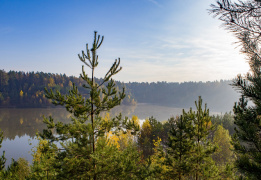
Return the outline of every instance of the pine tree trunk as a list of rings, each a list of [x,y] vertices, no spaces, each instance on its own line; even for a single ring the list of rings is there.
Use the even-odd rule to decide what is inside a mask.
[[[92,143],[93,147],[92,147],[93,149],[93,153],[95,153],[95,141],[94,126],[94,111],[93,96],[93,92],[91,95],[91,114],[92,130],[92,137],[93,145]],[[94,180],[96,180],[96,172],[95,174],[96,164],[94,159],[93,163],[94,173]],[[94,66],[92,69],[92,86],[94,86]],[[95,58],[94,56],[93,58]]]

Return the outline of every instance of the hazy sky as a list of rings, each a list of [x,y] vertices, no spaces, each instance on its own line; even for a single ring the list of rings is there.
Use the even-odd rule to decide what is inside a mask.
[[[90,0],[0,0],[0,69],[20,71],[39,71],[79,76],[82,64],[76,55],[84,49],[86,43],[92,44],[94,30],[105,37],[104,42],[98,52],[100,61],[97,77],[102,77],[116,58],[120,57],[123,69],[114,79],[126,82],[133,81],[141,82],[164,81],[172,82],[193,81],[209,81],[235,78],[237,74],[246,72],[250,69],[243,55],[239,53],[240,48],[234,48],[238,46],[232,43],[237,40],[221,26],[221,22],[209,15],[207,10],[216,0]]]

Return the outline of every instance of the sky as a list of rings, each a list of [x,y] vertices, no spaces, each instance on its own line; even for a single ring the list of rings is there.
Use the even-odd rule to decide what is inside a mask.
[[[103,77],[116,58],[121,58],[122,71],[117,74],[114,79],[125,82],[155,82],[160,81],[173,82],[226,80],[235,78],[239,74],[245,74],[249,69],[245,56],[241,54],[239,44],[235,44],[236,38],[221,26],[222,22],[210,15],[207,10],[215,0],[94,0],[0,0],[0,69],[7,71],[11,70],[28,72],[33,71],[71,75],[78,77],[81,72],[82,64],[78,58],[79,53],[86,48],[86,43],[92,44],[94,31],[98,31],[100,35],[104,36],[104,42],[98,51],[99,59],[99,65],[96,72],[96,77]],[[86,72],[89,73],[86,67]]]

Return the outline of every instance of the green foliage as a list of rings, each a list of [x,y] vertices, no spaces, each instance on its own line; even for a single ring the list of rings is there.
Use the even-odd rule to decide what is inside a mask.
[[[153,116],[149,118],[149,122],[151,126],[151,131],[152,135],[151,139],[152,137],[152,141],[156,141],[159,137],[161,140],[163,130],[163,126],[161,122],[157,121]]]
[[[4,170],[5,166],[6,159],[5,156],[5,151],[3,151],[3,153],[1,157],[0,158],[0,172],[2,172]],[[2,147],[3,137],[4,139],[3,135],[3,133],[0,128],[0,148]]]
[[[237,156],[236,165],[240,172],[247,176],[251,179],[261,179],[260,169],[261,171],[261,154],[260,150],[261,146],[261,140],[260,136],[261,126],[260,127],[261,121],[260,117],[261,112],[259,111],[260,107],[257,103],[255,107],[247,107],[247,103],[244,97],[242,97],[239,103],[236,104],[234,108],[235,118],[235,123],[238,127],[234,136],[233,137],[233,143],[235,151]]]
[[[169,135],[169,147],[167,152],[166,159],[165,163],[169,166],[169,170],[167,174],[169,178],[178,179],[190,178],[201,179],[201,178],[206,179],[217,177],[218,173],[218,169],[210,156],[216,151],[216,146],[213,145],[208,137],[213,127],[211,123],[211,118],[209,115],[209,111],[206,107],[206,104],[204,110],[202,107],[202,100],[199,96],[199,100],[195,103],[197,110],[196,112],[191,109],[186,113],[183,109],[183,115],[178,118],[174,121],[172,118],[171,122],[172,126]]]
[[[225,165],[221,166],[218,167],[220,172],[220,178],[223,179],[233,180],[240,179],[240,177],[237,172],[235,167],[234,162],[227,162]]]
[[[165,130],[163,125],[162,123],[158,121],[152,116],[145,120],[145,121],[142,126],[140,133],[138,137],[138,143],[140,150],[142,150],[144,158],[147,158],[153,154],[154,152],[153,148],[155,148],[154,142],[158,140],[158,137],[162,142],[162,139],[164,139],[167,133],[168,132],[163,130]]]
[[[233,151],[233,147],[231,143],[232,140],[230,135],[229,134],[228,130],[225,129],[222,125],[218,125],[217,128],[214,133],[213,139],[213,143],[217,145],[218,145],[218,149],[212,156],[212,157],[216,164],[219,170],[220,177],[223,179],[237,179],[237,171],[234,165],[234,163],[236,159],[236,157]]]
[[[137,148],[135,144],[131,143],[128,144],[124,149],[120,150],[114,145],[108,145],[106,141],[106,139],[102,139],[98,141],[97,147],[97,151],[91,156],[96,160],[97,168],[97,179],[143,179],[143,177],[146,177],[146,168],[144,163],[141,157],[141,153],[139,153]]]
[[[30,173],[30,167],[28,161],[22,158],[19,158],[16,162],[13,158],[12,161],[12,163],[8,166],[6,170],[2,171],[1,176],[0,176],[2,179],[11,180],[24,180],[28,178]]]
[[[261,138],[260,134],[261,130],[261,102],[260,104],[261,96],[261,55],[259,46],[260,44],[260,35],[261,31],[260,26],[260,11],[261,5],[259,0],[232,2],[228,0],[221,0],[217,1],[217,5],[212,5],[211,11],[215,16],[219,16],[219,19],[224,22],[227,29],[234,33],[234,34],[238,39],[242,47],[241,51],[247,56],[250,68],[250,72],[245,76],[238,75],[237,79],[233,83],[234,86],[242,95],[238,103],[235,104],[234,109],[234,115],[235,123],[237,126],[235,130],[235,134],[233,137],[233,142],[234,150],[237,156],[236,164],[235,164],[238,169],[244,176],[250,179],[261,179]],[[250,100],[252,104],[251,106],[246,105],[248,100]]]
[[[234,117],[232,113],[232,112],[227,113],[227,112],[223,115],[213,115],[211,118],[211,122],[216,126],[220,125],[226,129],[228,130],[230,135],[233,135],[235,131],[234,130],[236,126],[235,127],[234,121]]]
[[[43,139],[38,136],[38,141],[39,139],[38,145],[32,150],[33,154],[33,163],[31,169],[30,178],[33,179],[55,179],[55,178],[58,173],[56,168],[55,168],[58,164],[56,161],[56,153],[58,149],[56,145],[52,143],[51,143],[47,140]]]
[[[214,146],[208,138],[208,134],[209,135],[211,130],[213,130],[213,127],[211,123],[211,118],[209,115],[209,109],[207,109],[206,103],[204,110],[202,107],[202,100],[200,96],[198,102],[199,103],[195,102],[195,104],[197,109],[196,113],[191,110],[190,111],[192,122],[194,126],[194,130],[193,134],[195,142],[195,147],[193,157],[193,163],[194,161],[193,169],[196,179],[197,179],[202,176],[203,177],[211,178],[215,177],[216,173],[214,165],[211,160],[210,156],[216,151],[216,146]],[[210,171],[206,170],[208,169],[213,169]]]
[[[152,128],[148,119],[146,119],[144,123],[142,125],[140,133],[138,137],[138,143],[139,147],[142,151],[144,157],[147,158],[148,156],[153,154],[153,146],[150,136],[151,138],[152,132]]]
[[[165,82],[149,83],[142,83],[132,82],[128,83],[116,82],[116,91],[123,87],[125,88],[126,97],[123,99],[122,104],[129,105],[135,105],[137,102],[142,103],[151,103],[161,105],[189,108],[191,103],[194,99],[192,98],[200,94],[207,100],[208,106],[215,111],[231,111],[233,104],[238,98],[238,96],[229,85],[232,81],[222,81],[206,82],[199,82],[169,83]],[[50,100],[45,98],[44,87],[50,88],[54,91],[58,90],[63,94],[67,93],[72,87],[72,81],[78,87],[78,91],[84,96],[89,97],[82,85],[85,81],[81,78],[71,76],[69,77],[64,74],[55,74],[39,72],[19,72],[13,71],[5,72],[4,70],[0,70],[0,81],[2,80],[0,87],[0,107],[53,107]],[[96,83],[101,84],[103,79],[94,78]],[[23,99],[20,98],[21,89],[23,92]],[[105,87],[105,84],[101,85]]]
[[[166,162],[165,162],[168,166],[170,170],[167,172],[166,176],[170,179],[183,179],[189,175],[192,171],[191,160],[192,160],[191,153],[193,152],[194,142],[193,132],[194,128],[192,123],[192,119],[190,118],[191,114],[187,113],[183,110],[183,115],[182,115],[174,120],[174,117],[168,121],[173,122],[169,134],[169,139],[167,152],[166,157]]]
[[[122,92],[117,91],[115,81],[111,78],[121,70],[120,63],[120,59],[116,59],[111,67],[100,82],[96,82],[94,75],[95,70],[98,65],[98,59],[97,50],[103,42],[103,37],[100,37],[95,31],[94,36],[94,40],[91,50],[86,44],[86,52],[82,51],[81,55],[79,55],[79,59],[90,69],[92,75],[88,76],[83,65],[81,77],[84,82],[83,87],[86,91],[87,96],[83,96],[79,91],[77,86],[73,85],[72,89],[65,95],[58,91],[54,93],[52,89],[46,91],[46,97],[52,100],[52,104],[65,106],[68,112],[73,114],[71,123],[65,124],[61,122],[55,123],[52,117],[43,119],[48,129],[44,130],[41,136],[44,140],[47,140],[46,144],[48,148],[42,159],[35,166],[40,164],[40,173],[52,170],[52,174],[55,178],[66,179],[70,178],[75,179],[103,179],[124,176],[135,173],[139,155],[138,151],[128,152],[128,148],[120,152],[117,150],[117,146],[110,144],[106,135],[112,132],[117,135],[121,132],[131,131],[134,136],[140,127],[133,121],[127,118],[123,119],[120,115],[113,118],[102,118],[100,113],[105,112],[120,104],[125,96],[124,88]],[[58,143],[59,149],[52,142]],[[126,162],[119,162],[126,158]],[[34,173],[39,171],[36,167]]]
[[[11,163],[7,168],[6,170],[5,165],[6,161],[5,154],[5,150],[0,158],[0,177],[1,179],[12,180],[22,180],[26,179],[29,175],[30,171],[29,162],[22,158],[19,158],[16,162],[13,158]],[[3,137],[3,133],[0,129],[0,148],[2,147]]]
[[[13,71],[5,72],[4,70],[0,70],[0,107],[21,107],[25,108],[36,107],[54,107],[51,102],[51,100],[48,100],[45,96],[44,88],[46,87],[50,88],[54,91],[58,90],[64,94],[73,88],[72,81],[77,86],[80,93],[84,96],[88,97],[88,94],[86,94],[85,89],[81,86],[84,84],[84,80],[81,78],[71,76],[69,77],[64,74],[55,74],[39,72],[27,72],[27,73],[19,71],[20,72]],[[122,87],[126,88],[126,92],[127,98],[123,100],[123,104],[128,105],[135,105],[136,101],[131,93],[131,90],[127,88],[124,84],[120,82],[116,82],[116,90]],[[101,83],[103,79],[94,78],[97,83]]]
[[[232,150],[231,139],[231,138],[229,135],[228,130],[224,129],[224,127],[220,125],[218,125],[217,129],[214,134],[213,140],[213,144],[214,142],[219,147],[217,152],[214,153],[213,156],[214,161],[219,165],[224,165],[232,161],[234,157],[234,154]]]

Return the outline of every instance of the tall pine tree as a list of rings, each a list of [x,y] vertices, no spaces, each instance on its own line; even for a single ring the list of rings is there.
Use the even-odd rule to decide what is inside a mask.
[[[198,180],[199,179],[209,179],[217,176],[218,171],[211,157],[212,154],[216,151],[216,147],[211,143],[211,139],[208,137],[213,127],[211,123],[211,119],[209,115],[209,111],[205,104],[205,108],[202,107],[202,100],[200,96],[198,100],[195,103],[197,109],[196,112],[191,109],[186,113],[183,109],[183,114],[178,118],[176,120],[170,119],[171,129],[169,133],[169,140],[165,164],[169,167],[166,176],[170,179],[186,179],[190,178]]]
[[[109,145],[106,134],[112,132],[116,134],[120,131],[126,131],[131,129],[133,135],[140,128],[127,118],[122,119],[121,115],[108,119],[101,118],[100,112],[107,111],[120,104],[125,95],[124,88],[122,92],[117,92],[114,80],[111,78],[122,69],[120,66],[120,59],[116,59],[115,61],[99,84],[95,82],[95,71],[98,65],[98,58],[97,51],[101,45],[104,38],[99,36],[96,31],[94,34],[94,41],[91,50],[86,44],[86,52],[82,51],[78,56],[85,66],[90,69],[91,75],[88,77],[83,65],[81,77],[86,83],[82,86],[86,89],[86,94],[89,94],[88,98],[84,98],[82,94],[79,93],[78,88],[74,85],[67,95],[63,95],[58,91],[54,92],[46,89],[46,97],[52,100],[53,104],[65,106],[67,110],[73,115],[71,123],[65,124],[61,122],[55,123],[52,117],[43,119],[48,129],[44,130],[40,137],[49,141],[51,151],[56,151],[54,156],[56,160],[52,162],[51,166],[55,169],[56,178],[67,179],[67,178],[78,179],[94,179],[111,178],[115,175],[119,176],[128,170],[122,170],[122,162],[118,161],[124,153],[117,153],[117,149],[114,145]],[[134,166],[129,166],[129,171],[133,171]],[[55,147],[54,142],[61,145]],[[136,160],[136,158],[130,158],[132,160]]]
[[[202,100],[200,96],[197,103],[196,101],[195,103],[197,111],[192,113],[193,112],[190,112],[191,114],[194,127],[194,132],[193,132],[195,143],[194,155],[193,159],[194,163],[193,168],[196,180],[200,179],[201,177],[208,178],[213,178],[216,174],[216,167],[215,167],[212,159],[211,156],[216,150],[216,146],[213,145],[208,137],[213,127],[211,123],[211,118],[209,115],[209,109],[207,109],[207,105],[205,104],[204,110],[202,106]]]
[[[177,179],[181,180],[186,178],[192,170],[191,163],[190,164],[191,158],[191,154],[193,150],[194,145],[193,132],[194,127],[193,126],[191,117],[191,113],[186,113],[183,109],[183,115],[182,115],[174,120],[173,121],[174,117],[168,121],[173,122],[169,133],[168,144],[168,146],[166,158],[166,165],[170,166],[169,167],[169,170],[166,175],[170,179]]]
[[[261,51],[259,47],[260,43],[261,25],[260,21],[261,13],[261,4],[260,0],[242,1],[232,3],[230,0],[219,0],[216,5],[212,5],[210,12],[219,17],[220,20],[223,21],[226,28],[235,34],[242,46],[242,51],[247,57],[250,68],[250,72],[245,76],[238,76],[233,85],[239,90],[242,95],[238,103],[234,105],[235,123],[237,126],[235,130],[235,135],[233,138],[233,143],[236,155],[237,155],[236,166],[243,175],[251,179],[261,179],[261,117]],[[248,106],[247,101],[252,101],[252,106]]]

